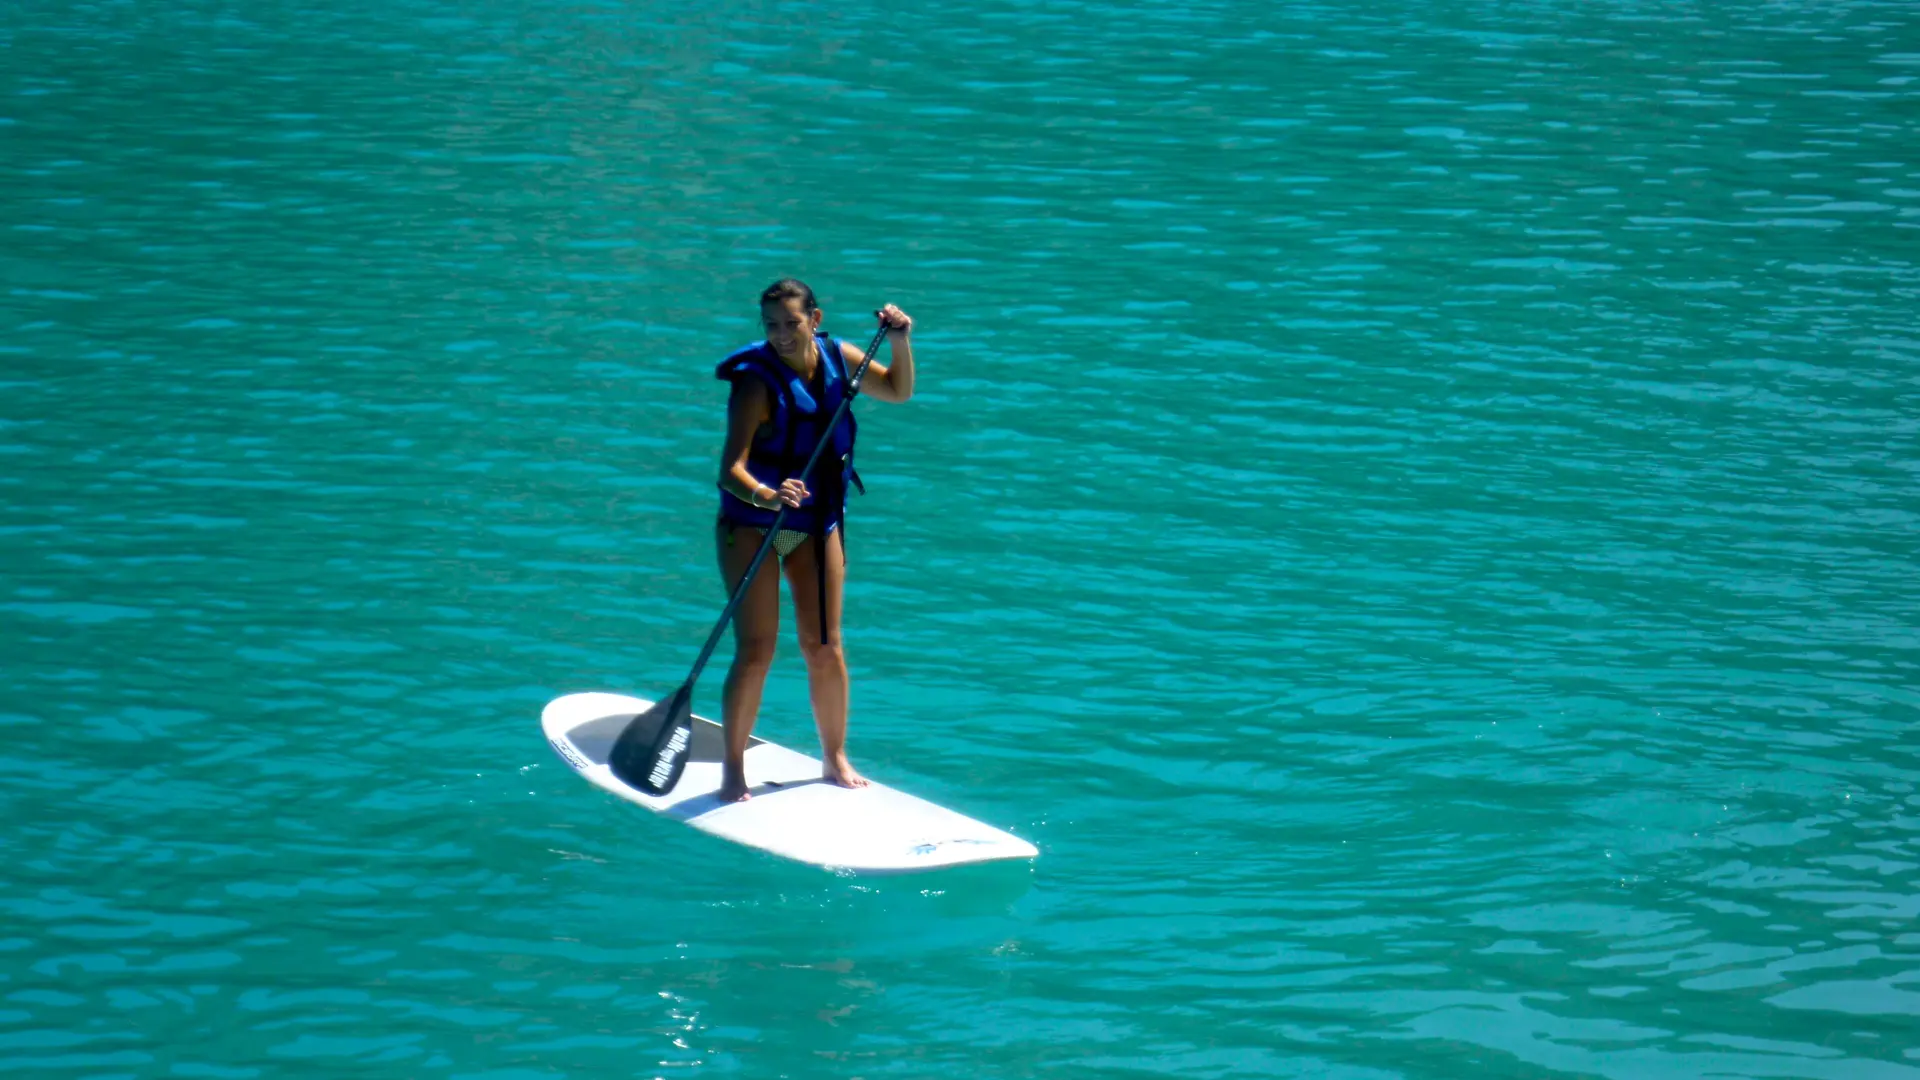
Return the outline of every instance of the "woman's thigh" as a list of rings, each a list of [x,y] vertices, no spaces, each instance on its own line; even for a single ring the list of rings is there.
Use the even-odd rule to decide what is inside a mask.
[[[777,634],[779,618],[779,580],[769,564],[775,561],[770,551],[768,560],[762,563],[734,616],[733,625],[736,642],[757,642],[770,653]],[[723,580],[729,598],[751,563],[764,535],[762,530],[739,526],[729,527],[723,523],[716,526],[716,543]]]
[[[809,649],[821,645],[820,591],[819,570],[822,538],[815,537],[802,544],[785,561],[783,566],[794,608],[797,634],[803,646]],[[841,639],[841,616],[845,569],[841,532],[836,529],[825,536],[824,560],[826,569],[826,643],[837,648]]]

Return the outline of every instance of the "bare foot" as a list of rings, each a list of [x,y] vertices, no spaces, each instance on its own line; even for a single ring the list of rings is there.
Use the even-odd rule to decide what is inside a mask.
[[[744,774],[744,764],[723,764],[723,782],[716,796],[722,802],[742,802],[751,798]]]
[[[823,765],[822,778],[844,788],[857,788],[869,786],[870,782],[854,769],[844,752],[827,757]]]

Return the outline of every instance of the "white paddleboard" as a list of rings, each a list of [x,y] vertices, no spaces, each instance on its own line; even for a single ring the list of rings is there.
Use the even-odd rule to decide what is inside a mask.
[[[577,693],[554,699],[543,711],[541,727],[559,757],[590,782],[625,799],[719,837],[800,862],[831,869],[870,873],[897,873],[996,860],[1034,858],[1039,853],[1033,845],[1005,831],[876,782],[865,788],[845,789],[821,779],[822,761],[755,737],[744,758],[751,798],[741,803],[721,803],[716,796],[722,780],[723,733],[720,724],[695,716],[691,752],[681,779],[670,794],[656,797],[630,786],[611,773],[607,756],[627,720],[654,704],[641,698],[605,693]]]

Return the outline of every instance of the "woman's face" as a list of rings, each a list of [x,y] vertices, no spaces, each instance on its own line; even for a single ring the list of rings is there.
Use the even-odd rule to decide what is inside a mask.
[[[817,310],[810,312],[803,310],[802,301],[796,298],[764,304],[762,308],[763,324],[767,341],[783,359],[797,361],[804,359],[808,353],[809,343],[821,319],[822,313]]]

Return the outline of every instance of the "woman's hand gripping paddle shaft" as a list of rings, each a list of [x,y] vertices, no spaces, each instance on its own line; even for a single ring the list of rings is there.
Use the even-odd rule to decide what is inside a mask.
[[[620,780],[653,796],[670,794],[684,772],[692,742],[691,694],[695,684],[768,553],[791,507],[783,503],[773,523],[769,526],[751,563],[730,597],[684,682],[671,696],[630,719],[615,742],[609,756],[609,768]],[[866,372],[891,327],[882,314],[882,326],[871,343],[860,366],[850,378],[848,391],[798,478],[804,483],[811,476],[812,470],[832,440],[833,433],[852,403]]]

